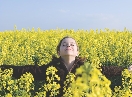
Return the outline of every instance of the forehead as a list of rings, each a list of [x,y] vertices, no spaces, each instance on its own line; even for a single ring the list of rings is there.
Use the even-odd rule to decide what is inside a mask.
[[[62,40],[62,43],[64,43],[67,42],[65,43],[69,42],[76,43],[74,39],[70,38],[66,38]]]

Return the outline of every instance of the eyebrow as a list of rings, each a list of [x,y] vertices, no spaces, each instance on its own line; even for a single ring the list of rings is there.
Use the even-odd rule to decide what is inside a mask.
[[[72,43],[77,44],[74,42],[69,42]],[[66,43],[68,42],[64,42],[62,43]]]

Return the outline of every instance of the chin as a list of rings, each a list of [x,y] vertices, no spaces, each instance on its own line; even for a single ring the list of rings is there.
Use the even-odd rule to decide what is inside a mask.
[[[75,54],[68,52],[66,53],[61,54],[61,56],[77,56]]]
[[[75,55],[71,54],[67,54],[64,56],[74,56],[75,58]]]

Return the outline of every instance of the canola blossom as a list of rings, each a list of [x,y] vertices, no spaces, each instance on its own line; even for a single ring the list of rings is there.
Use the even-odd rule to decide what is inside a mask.
[[[64,83],[63,92],[64,92],[63,96],[66,97],[132,97],[132,74],[129,70],[125,69],[122,73],[122,86],[115,86],[114,91],[112,91],[109,87],[111,83],[104,75],[102,75],[101,71],[97,68],[102,65],[110,66],[111,65],[128,67],[131,62],[132,64],[132,32],[126,29],[119,31],[107,29],[102,30],[77,30],[77,31],[65,29],[59,29],[41,30],[39,27],[36,31],[34,28],[30,30],[23,29],[19,30],[16,29],[9,31],[0,32],[0,65],[13,65],[17,66],[30,65],[40,65],[38,66],[44,65],[51,61],[52,55],[57,56],[56,51],[56,47],[60,39],[65,36],[71,36],[77,40],[80,50],[79,56],[86,57],[87,62],[76,71],[75,75],[71,73],[68,74]],[[45,81],[36,82],[33,77],[31,73],[26,73],[22,75],[19,79],[12,78],[13,71],[12,69],[0,70],[0,96],[3,97],[46,97],[46,93],[49,92],[51,97],[55,97],[59,94],[59,90],[61,86],[55,81],[60,81],[60,77],[56,74],[57,70],[54,66],[47,68],[46,73],[47,77]]]
[[[120,66],[127,65],[132,62],[132,34],[130,30],[124,29],[124,31],[119,31],[107,29],[102,30],[77,30],[77,31],[65,29],[58,29],[52,30],[54,29],[48,30],[41,30],[39,27],[37,30],[33,29],[29,30],[24,29],[20,30],[15,29],[10,31],[8,31],[0,32],[0,65],[6,64],[8,65],[12,64],[13,65],[21,65],[19,66],[26,65],[42,65],[46,64],[51,61],[52,55],[56,55],[57,57],[56,48],[57,44],[58,44],[60,39],[61,39],[65,36],[70,36],[74,38],[78,43],[80,49],[80,53],[79,56],[86,57],[88,62],[93,62],[91,61],[98,58],[103,65],[113,65]]]
[[[109,87],[111,82],[103,75],[101,73],[97,68],[95,68],[93,64],[86,63],[80,68],[78,68],[76,73],[75,75],[71,73],[68,74],[64,83],[63,92],[64,92],[63,97],[105,97],[131,97],[132,95],[132,73],[127,69],[125,69],[122,73],[123,78],[122,79],[122,87],[120,86],[115,86],[114,93]],[[53,70],[56,71],[58,70],[54,67],[49,67],[46,72],[49,77],[49,78],[46,83],[41,84],[37,91],[36,89],[35,91],[35,84],[32,82],[34,81],[33,76],[29,73],[23,74],[20,79],[14,79],[11,77],[12,73],[12,69],[7,69],[3,71],[0,68],[0,76],[1,74],[0,79],[4,79],[0,81],[0,96],[3,97],[13,97],[20,96],[33,97],[31,96],[38,97],[46,97],[46,92],[50,93],[50,96],[53,97],[58,97],[55,95],[59,94],[59,92],[60,84],[56,82],[56,80],[54,79],[60,80],[58,76],[57,77],[56,72],[50,72],[50,73],[48,72]],[[82,76],[77,77],[78,74]],[[6,75],[11,75],[9,76]],[[53,75],[51,76],[48,75]]]

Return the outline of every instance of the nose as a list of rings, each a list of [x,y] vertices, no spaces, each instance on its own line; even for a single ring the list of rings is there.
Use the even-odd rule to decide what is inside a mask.
[[[68,42],[67,47],[70,47],[70,44]]]

